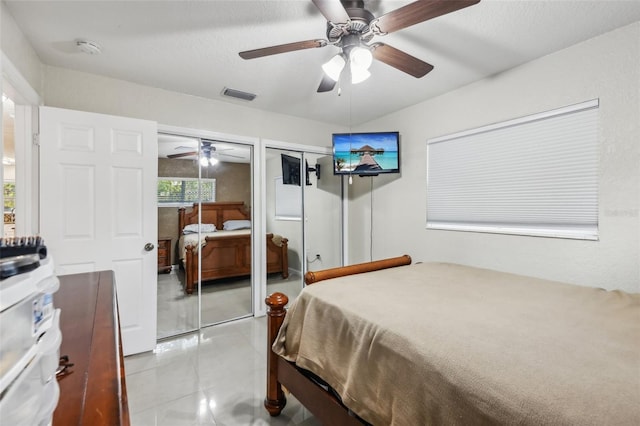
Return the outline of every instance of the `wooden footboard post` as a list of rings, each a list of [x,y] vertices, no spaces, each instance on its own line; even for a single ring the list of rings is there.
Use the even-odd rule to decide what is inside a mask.
[[[287,296],[281,293],[275,293],[264,299],[268,307],[267,316],[268,323],[267,346],[267,394],[263,404],[271,416],[278,416],[286,404],[286,399],[282,390],[282,387],[278,380],[278,356],[273,352],[271,348],[285,317],[286,313],[285,307],[288,302]]]
[[[188,294],[192,294],[194,290],[194,282],[197,278],[197,266],[195,263],[197,260],[197,255],[194,251],[195,246],[189,246],[191,245],[185,247],[186,250],[185,255],[185,292]],[[194,265],[196,271],[194,276]]]

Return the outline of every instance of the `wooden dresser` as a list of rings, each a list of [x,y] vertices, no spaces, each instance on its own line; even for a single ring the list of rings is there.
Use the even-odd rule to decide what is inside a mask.
[[[54,306],[61,309],[60,327],[62,332],[61,356],[67,355],[73,366],[69,368],[70,373],[59,378],[60,398],[53,417],[53,426],[98,425],[130,425],[121,339],[114,276],[112,271],[97,272],[60,276],[60,289],[54,295]]]

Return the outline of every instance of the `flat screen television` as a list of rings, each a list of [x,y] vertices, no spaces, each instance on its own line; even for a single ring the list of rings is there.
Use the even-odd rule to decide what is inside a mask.
[[[399,148],[399,132],[346,133],[332,134],[333,148],[333,163],[335,175],[347,175],[354,174],[362,176],[373,176],[383,173],[399,173],[400,169]]]
[[[301,159],[291,156],[285,154],[281,154],[282,172],[283,184],[288,185],[296,185],[301,186]]]

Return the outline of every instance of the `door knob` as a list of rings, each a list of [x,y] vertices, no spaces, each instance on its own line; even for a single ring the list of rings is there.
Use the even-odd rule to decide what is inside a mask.
[[[152,251],[154,248],[154,244],[150,243],[146,243],[148,244],[145,244],[144,249],[146,251]]]

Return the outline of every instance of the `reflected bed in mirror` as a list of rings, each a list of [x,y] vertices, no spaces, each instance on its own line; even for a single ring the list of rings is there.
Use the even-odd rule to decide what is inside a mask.
[[[243,202],[217,202],[211,203],[194,204],[190,209],[179,208],[179,227],[180,239],[178,248],[182,267],[185,272],[185,290],[186,294],[192,294],[197,286],[198,278],[199,256],[201,260],[201,278],[202,282],[240,276],[247,276],[251,274],[251,229],[242,229],[224,230],[224,224],[230,221],[250,221],[251,217],[250,213]],[[267,273],[281,273],[283,278],[288,278],[288,241],[285,237],[268,233],[266,240]],[[183,233],[189,225],[197,225],[199,216],[202,222],[200,226],[201,233]],[[198,257],[198,250],[202,251]],[[205,226],[209,227],[208,231]]]

